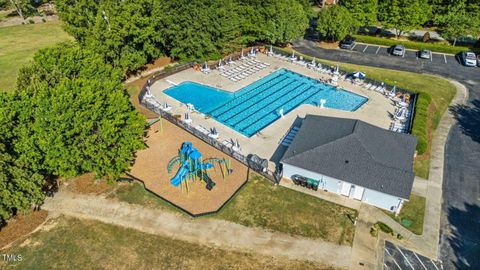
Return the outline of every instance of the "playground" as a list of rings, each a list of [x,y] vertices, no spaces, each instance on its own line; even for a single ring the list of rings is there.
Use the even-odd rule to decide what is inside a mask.
[[[146,138],[146,148],[137,152],[135,162],[131,168],[129,174],[138,180],[142,181],[147,189],[167,201],[193,215],[199,215],[217,211],[226,203],[247,180],[247,169],[244,165],[166,120],[161,120],[150,126]]]

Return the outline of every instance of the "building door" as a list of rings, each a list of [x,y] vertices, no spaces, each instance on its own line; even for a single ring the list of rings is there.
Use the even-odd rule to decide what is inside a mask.
[[[352,185],[348,183],[343,182],[342,185],[341,189],[340,194],[348,197],[350,194],[350,192]]]
[[[354,185],[352,194],[351,198],[358,200],[362,201],[363,195],[365,189],[363,187],[355,186]]]

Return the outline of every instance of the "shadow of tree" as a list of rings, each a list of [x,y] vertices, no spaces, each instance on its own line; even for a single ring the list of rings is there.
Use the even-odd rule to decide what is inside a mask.
[[[471,138],[474,142],[480,142],[480,100],[475,100],[472,102],[472,106],[458,105],[450,107],[450,111],[454,114],[454,116],[459,123],[463,133]]]
[[[451,235],[448,237],[448,241],[457,259],[457,262],[451,262],[458,270],[469,269],[480,269],[480,208],[478,205],[470,204],[465,204],[465,209],[461,209],[452,207],[448,208],[448,219],[452,229]]]

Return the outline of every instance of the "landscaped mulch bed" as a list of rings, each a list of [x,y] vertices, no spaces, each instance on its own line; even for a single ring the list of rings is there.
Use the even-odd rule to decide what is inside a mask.
[[[97,179],[93,173],[89,173],[74,178],[63,180],[61,181],[59,189],[62,190],[76,193],[87,194],[101,194],[113,190],[115,186],[113,184],[109,184],[105,179]]]
[[[14,241],[30,233],[36,229],[40,225],[45,221],[48,215],[48,212],[43,210],[34,211],[25,215],[20,214],[15,217],[11,219],[5,227],[0,228],[0,248],[4,248],[5,246],[10,244]]]
[[[247,177],[247,168],[239,162],[175,125],[163,119],[163,131],[160,130],[160,122],[152,125],[148,133],[148,137],[146,141],[147,148],[137,152],[135,163],[131,169],[130,174],[136,178],[144,182],[146,188],[166,200],[172,203],[194,215],[206,213],[218,210],[246,181]],[[170,179],[174,176],[177,171],[179,166],[175,166],[169,175],[167,171],[167,166],[170,160],[178,154],[178,150],[185,141],[193,142],[193,147],[196,147],[203,156],[203,160],[214,157],[219,158],[224,158],[231,161],[231,165],[233,169],[233,173],[224,180],[220,167],[215,162],[214,169],[208,170],[209,176],[217,185],[210,191],[206,189],[205,182],[198,180],[194,182],[188,180],[188,194],[184,184],[182,188],[176,187],[170,184]]]

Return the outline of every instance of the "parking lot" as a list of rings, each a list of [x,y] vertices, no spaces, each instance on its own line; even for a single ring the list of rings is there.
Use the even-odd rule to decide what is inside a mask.
[[[397,56],[393,56],[390,52],[390,48],[388,47],[370,44],[356,43],[350,50],[362,53],[388,56],[394,58],[403,58],[407,60],[411,60],[418,61],[423,64],[440,65],[438,64],[449,65],[453,64],[460,65],[455,56],[441,53],[432,53],[430,59],[422,59],[418,57],[418,51],[412,50],[407,49],[403,57]]]
[[[386,270],[436,270],[443,270],[442,262],[434,261],[410,250],[403,248],[385,240],[384,255],[384,262],[383,269]]]

